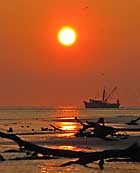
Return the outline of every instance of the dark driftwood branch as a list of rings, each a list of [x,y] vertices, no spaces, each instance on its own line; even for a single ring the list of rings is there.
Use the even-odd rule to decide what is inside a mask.
[[[6,160],[45,160],[48,159],[46,160],[53,159],[59,159],[55,157],[45,156],[34,156],[30,155],[32,156],[17,157],[8,159]],[[6,161],[4,157],[1,155],[0,156],[0,161]]]
[[[51,127],[53,127],[53,130],[56,131],[65,131],[61,129],[54,126],[55,125],[50,124]]]
[[[9,134],[1,132],[0,133],[0,137],[9,139],[14,141],[19,145],[20,149],[24,148],[24,149],[29,151],[33,151],[36,153],[40,153],[44,155],[51,155],[61,157],[73,158],[77,158],[79,159],[75,161],[71,161],[63,164],[60,166],[66,166],[72,164],[78,164],[86,166],[90,163],[95,161],[99,161],[99,165],[101,169],[103,169],[104,159],[115,158],[128,158],[134,161],[140,162],[140,147],[138,144],[134,144],[128,148],[124,149],[105,150],[101,152],[88,152],[74,151],[68,150],[52,149],[44,147],[39,146],[23,140],[17,136],[13,134]]]
[[[78,131],[75,135],[76,137],[80,137],[78,136],[82,137],[86,136],[87,137],[98,137],[103,139],[107,139],[105,138],[109,135],[113,135],[118,131],[114,128],[109,126],[105,126],[104,124],[104,120],[105,119],[101,118],[96,122],[90,122],[86,121],[86,123],[82,123],[76,116],[75,119],[75,120],[81,124],[82,126],[82,128],[78,130]],[[85,131],[88,129],[90,128],[92,129],[91,132]]]
[[[140,120],[140,117],[139,117],[135,119],[130,121],[127,123],[125,124],[130,125],[138,125],[137,121]]]
[[[109,150],[105,150],[101,152],[96,152],[84,154],[86,155],[84,157],[80,157],[79,159],[75,161],[71,161],[63,164],[60,166],[65,166],[73,164],[79,164],[84,166],[94,161],[96,161],[100,160],[101,162],[99,164],[102,162],[102,164],[104,159],[115,158],[128,158],[132,160],[130,161],[136,162],[140,162],[140,146],[137,145],[139,144],[133,144],[133,145],[126,149],[119,149]]]
[[[0,137],[8,139],[15,141],[18,145],[20,149],[28,150],[29,151],[33,151],[37,153],[40,153],[44,155],[51,155],[61,157],[73,158],[77,158],[85,154],[84,152],[78,151],[77,152],[75,151],[68,150],[52,149],[49,148],[36,145],[21,139],[21,138],[13,134],[9,134],[1,132],[0,133]]]
[[[75,135],[77,137],[96,137],[101,138],[105,140],[115,140],[117,139],[109,138],[107,137],[110,136],[119,136],[119,134],[116,134],[116,132],[120,132],[135,131],[135,132],[140,131],[140,128],[132,128],[134,129],[126,128],[114,128],[110,126],[108,126],[104,124],[104,119],[102,118],[98,118],[100,119],[96,122],[90,122],[86,121],[86,123],[84,123],[81,121],[76,117],[75,116],[75,120],[82,125],[82,129],[81,127]],[[128,137],[128,135],[127,134],[123,134],[123,138],[121,139],[127,139]],[[134,122],[139,120],[140,118],[140,117],[135,120],[133,120]],[[90,131],[86,130],[90,128]]]

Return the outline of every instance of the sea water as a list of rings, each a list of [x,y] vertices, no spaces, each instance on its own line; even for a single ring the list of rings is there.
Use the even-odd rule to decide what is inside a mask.
[[[101,117],[105,119],[105,124],[113,127],[120,128],[140,128],[140,125],[128,126],[126,123],[140,116],[140,108],[131,108],[109,109],[82,109],[69,107],[59,108],[35,107],[0,107],[0,131],[5,132],[10,128],[12,128],[14,133],[20,137],[25,140],[41,146],[52,148],[62,149],[66,150],[83,151],[87,152],[90,151],[102,151],[108,149],[122,149],[128,147],[135,142],[140,143],[140,132],[125,132],[129,135],[127,139],[119,138],[115,141],[106,141],[102,139],[93,137],[75,137],[74,133],[75,134],[82,125],[76,121],[75,117],[79,118],[84,124],[87,121],[91,121],[95,122]],[[109,173],[140,172],[140,163],[116,162],[105,162],[104,169],[103,171],[100,170],[97,162],[90,163],[89,166],[92,168],[88,168],[80,165],[72,165],[64,167],[60,167],[60,165],[71,160],[76,160],[74,159],[63,158],[44,160],[10,160],[10,159],[19,157],[23,158],[27,153],[4,152],[5,150],[14,149],[18,149],[18,146],[14,142],[7,139],[0,138],[0,154],[7,160],[0,163],[0,172],[5,173],[71,173],[80,173],[93,172],[97,173],[102,172]],[[52,125],[64,131],[53,131],[53,127],[50,125]],[[48,130],[42,130],[42,128],[48,128]]]

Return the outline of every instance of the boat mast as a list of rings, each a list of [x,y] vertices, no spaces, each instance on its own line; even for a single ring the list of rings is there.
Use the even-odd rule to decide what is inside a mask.
[[[105,102],[111,97],[117,88],[118,87],[114,87],[112,91],[110,93],[105,99]]]
[[[103,91],[102,101],[106,100],[105,99],[105,87]]]

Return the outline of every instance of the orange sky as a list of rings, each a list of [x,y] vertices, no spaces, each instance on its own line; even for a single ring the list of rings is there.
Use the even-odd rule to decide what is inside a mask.
[[[82,101],[91,97],[95,97],[101,96],[104,85],[110,91],[113,87],[117,86],[120,100],[122,106],[140,106],[140,32],[140,0],[119,0],[115,1],[111,0],[37,0],[6,0],[1,2],[0,9],[0,105],[18,106],[33,105],[58,106],[70,105],[83,106]],[[78,34],[78,38],[77,43],[70,47],[63,47],[57,40],[57,33],[60,28],[65,25],[69,25],[75,28]]]

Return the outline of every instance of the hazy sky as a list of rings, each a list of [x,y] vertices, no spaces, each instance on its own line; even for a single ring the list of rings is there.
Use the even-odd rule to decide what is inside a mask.
[[[105,85],[109,93],[113,87],[118,86],[119,98],[122,106],[140,106],[140,9],[140,0],[55,0],[1,0],[0,7],[0,105],[18,106],[31,105],[58,106],[70,105],[83,106],[82,101],[94,97],[98,97],[102,95],[102,90]],[[72,47],[65,47],[60,44],[57,39],[57,33],[62,26],[69,25],[77,30],[78,36],[77,42]]]

